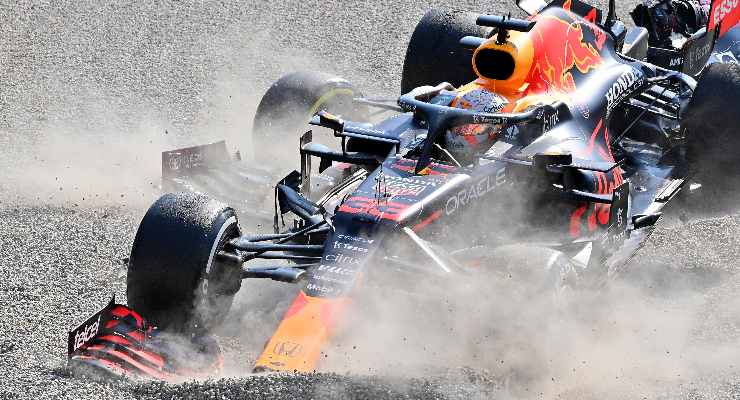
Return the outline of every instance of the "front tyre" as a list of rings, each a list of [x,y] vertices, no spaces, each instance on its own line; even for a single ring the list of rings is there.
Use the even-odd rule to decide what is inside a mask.
[[[224,319],[230,308],[234,296],[241,286],[241,275],[238,267],[220,262],[216,255],[230,239],[240,236],[237,218],[234,209],[200,194],[190,193],[165,194],[150,207],[140,224],[133,245],[128,269],[127,284],[128,304],[161,329],[177,332],[204,332],[218,326]]]
[[[308,71],[300,71],[285,75],[271,85],[260,101],[254,118],[252,140],[257,161],[268,161],[285,152],[285,149],[275,147],[276,143],[286,143],[297,146],[300,134],[309,130],[308,123],[310,119],[316,112],[324,110],[351,120],[363,119],[364,110],[353,102],[354,97],[362,97],[361,93],[347,80],[330,74]],[[290,147],[289,155],[294,156],[294,148]]]

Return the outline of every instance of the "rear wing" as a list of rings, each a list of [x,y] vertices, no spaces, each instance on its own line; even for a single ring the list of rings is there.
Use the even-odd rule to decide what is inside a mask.
[[[680,50],[656,47],[649,47],[647,57],[655,64],[661,66],[666,66],[672,69],[678,70],[685,74],[694,76],[700,73],[706,64],[711,55],[717,36],[716,30],[703,28],[691,35]]]
[[[734,27],[740,23],[740,0],[713,0],[711,5],[709,17],[708,29],[711,30],[719,26],[719,32],[718,37],[721,37]]]

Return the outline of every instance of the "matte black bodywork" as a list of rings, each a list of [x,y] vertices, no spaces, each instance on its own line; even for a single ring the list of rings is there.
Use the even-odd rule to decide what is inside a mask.
[[[291,211],[300,218],[281,236],[259,236],[233,244],[233,254],[222,254],[238,263],[257,258],[300,260],[299,268],[307,271],[306,293],[312,296],[336,296],[355,286],[352,277],[380,247],[384,249],[380,257],[392,263],[398,261],[385,237],[403,237],[424,258],[435,258],[436,272],[453,270],[456,262],[436,254],[454,254],[476,246],[494,247],[518,241],[535,241],[572,255],[589,246],[589,256],[584,268],[612,269],[633,255],[669,200],[675,196],[687,180],[680,130],[680,117],[695,84],[692,77],[620,56],[610,35],[593,30],[595,26],[560,8],[549,8],[542,13],[582,25],[585,43],[602,40],[599,68],[587,73],[572,71],[576,89],[565,100],[517,114],[484,114],[446,106],[455,94],[440,88],[412,92],[398,98],[401,114],[372,125],[316,116],[312,123],[331,128],[343,141],[360,139],[382,144],[371,153],[336,151],[302,141],[303,168],[310,167],[310,158],[321,158],[321,174],[295,173],[278,184],[276,232],[280,215]],[[476,122],[503,124],[505,133],[487,153],[479,155],[473,165],[455,166],[433,147],[442,144],[441,134],[453,126]],[[341,187],[347,177],[353,181],[341,195],[329,195],[314,205],[317,196],[310,183],[329,175],[333,185]],[[331,228],[289,238],[297,246],[289,248],[268,244],[325,220]],[[479,223],[476,229],[490,232],[470,241],[455,240],[466,235],[471,218]],[[431,242],[440,251],[432,253],[415,239]],[[259,253],[248,243],[264,243]],[[316,252],[316,245],[324,246],[322,255]],[[619,201],[615,208],[615,190]]]

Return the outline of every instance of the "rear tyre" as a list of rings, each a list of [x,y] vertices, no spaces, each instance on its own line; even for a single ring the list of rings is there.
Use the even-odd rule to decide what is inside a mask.
[[[702,184],[702,202],[711,208],[724,208],[729,193],[737,193],[740,182],[740,111],[740,65],[715,63],[707,66],[697,85],[684,117],[683,124],[686,130],[686,155],[693,178]]]
[[[232,208],[202,195],[191,193],[165,194],[150,207],[140,224],[133,245],[128,269],[127,284],[128,304],[161,329],[182,333],[189,332],[205,332],[219,325],[224,319],[230,308],[234,296],[241,286],[241,275],[238,267],[220,262],[216,255],[228,241],[240,235],[236,213]]]
[[[474,80],[476,76],[472,68],[472,52],[465,49],[459,44],[460,39],[465,36],[487,37],[492,29],[475,25],[477,14],[467,12],[434,10],[427,11],[415,28],[408,45],[403,68],[401,84],[402,95],[417,87],[425,85],[435,85],[441,82],[449,82],[456,87]]]
[[[363,95],[345,79],[328,74],[309,71],[301,71],[288,74],[282,77],[269,88],[259,103],[253,123],[253,147],[255,151],[255,159],[259,161],[268,161],[283,153],[274,144],[294,141],[297,146],[299,135],[308,130],[308,122],[315,113],[322,110],[353,120],[362,119],[364,109],[354,104],[353,99]],[[294,156],[294,152],[289,153]]]

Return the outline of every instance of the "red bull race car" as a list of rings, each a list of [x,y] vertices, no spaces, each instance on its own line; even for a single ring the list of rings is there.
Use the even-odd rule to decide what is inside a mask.
[[[69,364],[133,376],[167,380],[219,370],[219,346],[210,333],[226,319],[243,280],[263,278],[297,285],[300,289],[252,367],[256,371],[313,371],[321,368],[339,323],[352,311],[353,297],[381,276],[409,292],[427,280],[494,280],[502,270],[509,281],[523,280],[536,289],[557,291],[566,286],[599,285],[624,270],[670,204],[716,206],[740,179],[740,66],[729,63],[708,64],[697,80],[690,74],[658,66],[637,57],[644,36],[636,35],[616,18],[613,0],[607,13],[577,0],[558,0],[547,3],[520,1],[529,18],[431,11],[424,16],[410,40],[402,77],[403,94],[392,103],[364,97],[345,80],[319,73],[294,73],[281,78],[265,93],[254,121],[255,160],[283,156],[274,143],[290,141],[296,125],[309,123],[332,134],[339,143],[333,148],[314,141],[312,130],[300,136],[300,167],[271,186],[265,182],[270,172],[233,159],[223,142],[162,153],[164,188],[185,190],[166,194],[153,204],[142,219],[132,247],[127,280],[127,306],[111,303],[69,333]],[[237,210],[200,192],[215,187],[248,209],[248,218],[265,218],[264,202],[274,207],[271,233],[242,234]],[[730,29],[725,24],[739,16],[736,3],[712,34],[714,42]],[[505,257],[508,248],[526,243],[526,258]],[[172,350],[174,343],[185,343],[194,350],[186,356]],[[705,53],[695,61],[704,66],[711,54]]]

